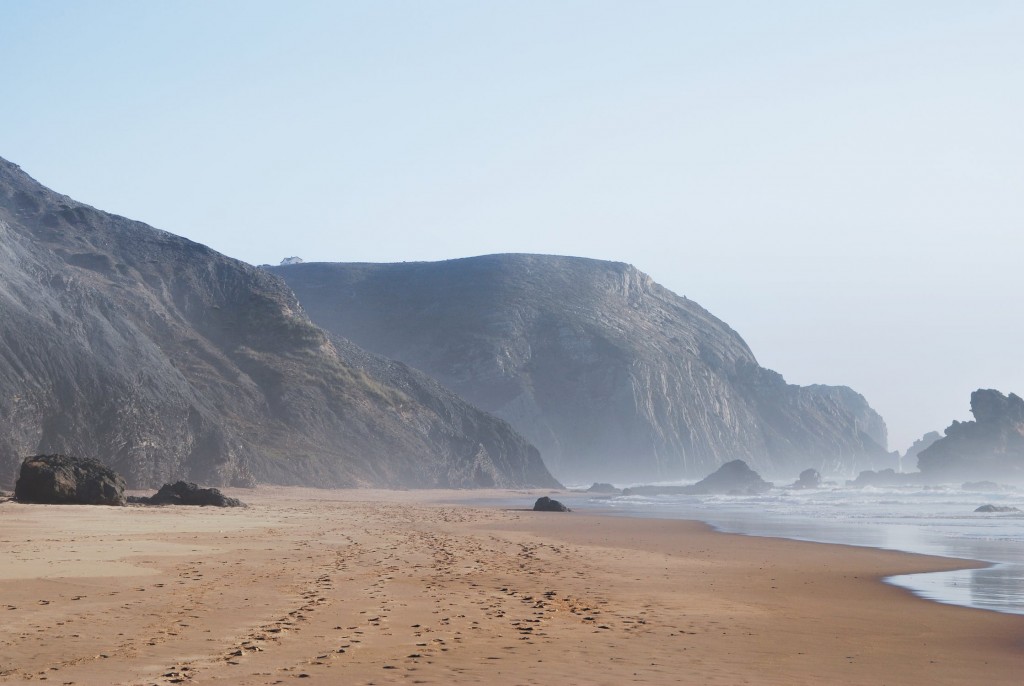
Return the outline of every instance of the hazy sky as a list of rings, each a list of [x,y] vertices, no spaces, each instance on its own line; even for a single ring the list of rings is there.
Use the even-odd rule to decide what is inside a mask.
[[[571,254],[630,262],[725,320],[747,340],[760,361],[795,383],[847,384],[862,392],[889,423],[891,448],[905,449],[915,437],[969,416],[969,392],[981,386],[1024,394],[1024,5],[1020,0],[653,2],[488,1],[242,2],[0,0],[0,154],[56,190],[108,211],[142,220],[257,265],[297,254],[310,262],[431,260],[499,252]]]

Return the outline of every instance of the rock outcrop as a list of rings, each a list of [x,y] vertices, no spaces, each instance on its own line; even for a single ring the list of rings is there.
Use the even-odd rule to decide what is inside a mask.
[[[695,303],[669,291],[630,265],[579,258],[535,255],[494,255],[434,263],[360,264],[307,263],[266,268],[286,280],[317,324],[371,351],[405,363],[432,376],[470,402],[506,420],[539,447],[550,470],[563,479],[637,482],[698,477],[732,459],[741,458],[765,473],[792,473],[809,465],[824,473],[848,473],[889,464],[884,423],[860,395],[846,387],[789,385],[778,373],[762,368],[738,333]]]
[[[246,507],[239,499],[226,496],[217,488],[202,488],[191,482],[179,481],[173,484],[165,484],[153,496],[145,497],[130,497],[129,502],[138,504],[231,507]]]
[[[772,484],[763,480],[758,473],[753,470],[743,460],[734,460],[724,464],[716,471],[694,485],[687,488],[689,493],[700,494],[756,495],[772,489]]]
[[[180,479],[215,485],[251,486],[255,481],[323,486],[458,487],[557,486],[533,447],[503,422],[434,387],[400,365],[377,364],[388,376],[375,379],[363,353],[346,341],[334,340],[309,320],[286,283],[266,271],[224,256],[206,247],[122,217],[104,213],[46,189],[8,161],[0,160],[0,409],[0,486],[12,483],[22,454],[60,452],[97,458],[121,473],[132,488],[151,488]]]
[[[555,512],[570,512],[569,508],[559,501],[550,498],[546,496],[541,496],[535,503],[533,509],[534,511]]]
[[[907,450],[905,454],[899,457],[900,472],[905,468],[913,469],[918,463],[918,457],[920,453],[942,438],[942,434],[936,431],[932,431],[925,434],[914,442]]]
[[[1007,396],[996,390],[980,389],[971,394],[971,411],[976,420],[965,422],[954,421],[945,431],[945,435],[918,454],[918,466],[922,473],[932,480],[992,480],[1024,482],[1024,400],[1012,393]]]
[[[120,506],[125,504],[125,480],[111,469],[95,460],[78,458],[64,455],[54,454],[26,458],[22,463],[15,488],[15,500],[24,503],[102,505]]]

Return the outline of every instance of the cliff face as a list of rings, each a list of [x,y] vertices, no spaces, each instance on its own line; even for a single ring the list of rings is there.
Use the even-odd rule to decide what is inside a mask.
[[[221,485],[259,481],[328,486],[510,486],[554,484],[534,448],[502,422],[424,384],[407,393],[395,387],[419,378],[397,367],[381,380],[345,359],[348,354],[367,368],[368,355],[343,341],[335,343],[306,317],[290,289],[277,277],[182,238],[88,207],[44,188],[11,163],[0,160],[0,485],[12,483],[21,457],[39,453],[63,453],[96,458],[123,474],[131,486],[153,486],[180,478]]]
[[[976,421],[960,422],[955,420],[945,431],[945,435],[918,454],[918,467],[922,473],[936,479],[973,480],[994,479],[1024,482],[1024,400],[1012,393],[1007,396],[994,389],[979,389],[971,394],[971,411]]]
[[[760,367],[744,341],[727,325],[690,300],[675,295],[629,265],[578,258],[531,255],[496,255],[434,263],[370,264],[310,263],[267,268],[287,281],[317,324],[381,355],[401,361],[431,375],[474,404],[505,419],[539,447],[551,471],[564,479],[634,481],[704,476],[722,464],[740,457],[765,474],[795,474],[809,466],[825,473],[853,472],[887,459],[885,425],[860,395],[846,388],[787,385],[780,375]]]

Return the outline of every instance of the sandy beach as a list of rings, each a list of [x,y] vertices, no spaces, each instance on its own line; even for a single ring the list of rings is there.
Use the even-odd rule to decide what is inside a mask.
[[[1024,617],[936,604],[880,582],[886,575],[969,566],[962,562],[867,549],[721,534],[695,522],[528,512],[457,504],[479,493],[346,491],[262,487],[251,491],[228,491],[251,505],[245,509],[0,505],[0,683],[112,684],[467,683],[514,684],[1020,684],[1024,679]]]

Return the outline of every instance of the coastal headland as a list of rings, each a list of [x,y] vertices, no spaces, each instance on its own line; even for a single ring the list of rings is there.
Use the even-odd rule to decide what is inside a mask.
[[[509,508],[460,504],[480,492],[332,490],[262,487],[228,492],[248,502],[247,508],[54,506],[0,502],[0,683],[112,684],[467,683],[512,684],[1019,684],[1024,676],[1024,617],[927,602],[880,580],[894,574],[961,568],[974,563],[870,549],[723,534],[696,522],[513,510],[534,493],[507,492]]]

